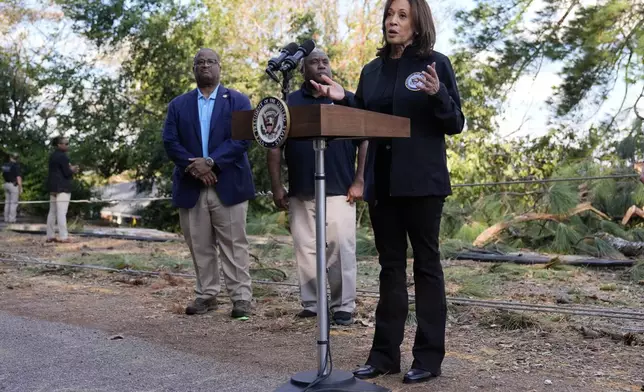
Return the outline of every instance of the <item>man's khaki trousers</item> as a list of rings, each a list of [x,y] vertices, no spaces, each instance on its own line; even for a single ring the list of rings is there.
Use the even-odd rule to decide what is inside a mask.
[[[59,193],[50,193],[50,203],[47,221],[47,239],[54,239],[56,227],[58,228],[59,236],[60,240],[65,240],[68,238],[67,217],[66,218],[71,197],[71,193],[66,193],[63,192]]]
[[[219,294],[221,289],[220,278],[220,259],[226,286],[232,302],[240,300],[250,301],[252,297],[249,250],[249,244],[246,233],[246,222],[248,201],[230,206],[223,206],[213,186],[202,189],[196,206],[190,209],[179,209],[180,215],[180,224],[192,256],[197,277],[195,292],[198,298],[210,298]]]
[[[328,282],[331,296],[329,304],[332,312],[343,311],[352,313],[355,309],[357,268],[356,261],[356,206],[346,201],[346,196],[327,196],[326,201],[326,221]],[[315,199],[305,200],[295,197],[289,197],[289,213],[290,229],[293,237],[302,304],[303,308],[317,313],[316,258],[315,205]]]

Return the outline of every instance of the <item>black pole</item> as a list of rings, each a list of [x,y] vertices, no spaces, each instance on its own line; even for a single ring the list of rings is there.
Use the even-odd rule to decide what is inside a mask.
[[[292,74],[291,71],[282,71],[282,90],[281,88],[282,96],[282,100],[286,103],[287,101],[290,89],[290,82],[292,78]]]

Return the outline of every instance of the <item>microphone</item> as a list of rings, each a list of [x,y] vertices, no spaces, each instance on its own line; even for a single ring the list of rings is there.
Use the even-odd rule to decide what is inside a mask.
[[[272,58],[268,61],[268,67],[266,68],[266,72],[271,78],[277,82],[280,82],[274,72],[279,70],[279,68],[283,61],[289,56],[293,55],[298,49],[298,43],[292,42],[280,50],[280,56]]]
[[[281,71],[289,71],[295,68],[299,62],[302,58],[307,56],[315,47],[315,42],[312,40],[308,40],[301,44],[295,53],[284,60],[281,66]]]

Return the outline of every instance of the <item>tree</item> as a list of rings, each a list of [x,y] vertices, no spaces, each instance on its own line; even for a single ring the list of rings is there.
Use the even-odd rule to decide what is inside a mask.
[[[457,13],[457,42],[461,49],[460,57],[471,64],[478,80],[484,83],[485,93],[493,104],[502,103],[508,91],[522,75],[538,73],[545,63],[552,62],[560,66],[561,83],[557,86],[551,101],[555,117],[559,118],[576,114],[583,109],[590,110],[587,105],[599,106],[609,97],[616,82],[620,80],[627,86],[622,106],[616,115],[626,108],[641,118],[635,107],[644,92],[644,85],[640,84],[644,77],[644,3],[639,0],[603,0],[592,4],[575,0],[548,0],[537,3],[527,0],[495,0],[491,1],[477,1],[477,5],[470,11]],[[642,90],[631,107],[625,107],[629,88],[638,86]]]

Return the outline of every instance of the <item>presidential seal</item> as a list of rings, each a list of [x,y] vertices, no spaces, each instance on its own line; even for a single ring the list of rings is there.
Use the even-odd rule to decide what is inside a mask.
[[[254,111],[253,120],[253,133],[256,141],[265,148],[276,148],[282,146],[287,138],[290,127],[290,116],[287,105],[281,100],[275,97],[268,97],[261,100]]]
[[[422,73],[420,72],[414,72],[408,76],[405,82],[405,85],[409,90],[414,91],[420,91],[420,88],[417,86],[421,83],[420,81],[423,77]]]

